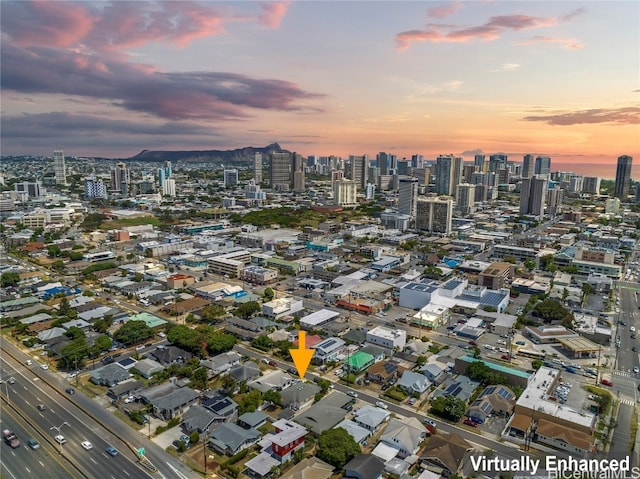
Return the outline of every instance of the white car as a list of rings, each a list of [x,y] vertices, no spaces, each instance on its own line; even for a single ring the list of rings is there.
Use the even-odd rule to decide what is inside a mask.
[[[47,364],[43,364],[40,367],[42,368],[40,369],[47,370],[49,369]]]
[[[26,361],[26,365],[28,366],[32,365],[32,359],[31,361],[30,359]]]
[[[85,450],[89,450],[93,448],[93,444],[88,441],[83,441],[82,443],[81,441],[81,445]]]
[[[381,401],[377,401],[379,402],[376,402],[376,406],[383,409],[388,409],[388,405]]]
[[[54,439],[60,444],[62,444],[66,443],[66,440],[63,435],[56,435]]]
[[[638,373],[640,372],[640,368],[636,366],[636,367],[633,368],[633,372],[637,374]]]
[[[358,395],[356,392],[352,391],[348,391],[347,394],[352,397],[357,399]]]
[[[497,344],[502,345],[506,345],[506,341],[502,340],[499,340],[498,339]]]
[[[636,328],[632,326],[631,325],[630,330],[631,332],[635,332],[636,330]]]

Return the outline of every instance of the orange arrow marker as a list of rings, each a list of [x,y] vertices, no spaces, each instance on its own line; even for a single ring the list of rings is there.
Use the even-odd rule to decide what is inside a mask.
[[[306,372],[309,366],[314,353],[314,349],[306,349],[306,335],[305,331],[299,331],[298,338],[298,349],[288,349],[292,357],[300,378],[303,379]]]

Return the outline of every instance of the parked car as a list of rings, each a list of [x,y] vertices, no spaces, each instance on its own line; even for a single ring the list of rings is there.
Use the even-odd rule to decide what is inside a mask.
[[[375,403],[377,407],[381,408],[386,410],[387,408],[388,410],[388,405],[381,401],[378,401]]]
[[[470,419],[465,419],[463,422],[463,424],[476,428],[475,427],[479,426],[477,425],[479,424]]]
[[[524,341],[520,340],[518,341],[516,341],[515,344],[518,345],[524,346],[526,343]]]
[[[472,340],[471,340],[467,343],[472,346],[477,346],[477,342]]]

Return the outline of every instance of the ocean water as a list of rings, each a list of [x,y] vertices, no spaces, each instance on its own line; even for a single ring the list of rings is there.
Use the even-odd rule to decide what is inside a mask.
[[[570,171],[585,176],[596,176],[601,178],[614,180],[616,172],[616,163],[590,163],[568,162],[554,162],[552,157],[551,164],[551,171]],[[640,177],[640,167],[637,163],[632,166],[631,178],[638,180]]]

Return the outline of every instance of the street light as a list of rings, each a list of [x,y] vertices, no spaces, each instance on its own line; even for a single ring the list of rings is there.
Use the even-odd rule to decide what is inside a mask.
[[[59,426],[54,426],[50,427],[50,430],[56,430],[59,436],[60,434],[60,429],[65,425],[69,426],[69,424],[65,421]],[[59,443],[60,449],[60,454],[62,454],[62,441],[56,441]]]
[[[203,450],[204,462],[204,466],[205,478],[207,474],[207,445],[209,434],[209,426],[207,426],[204,437],[203,438]]]

